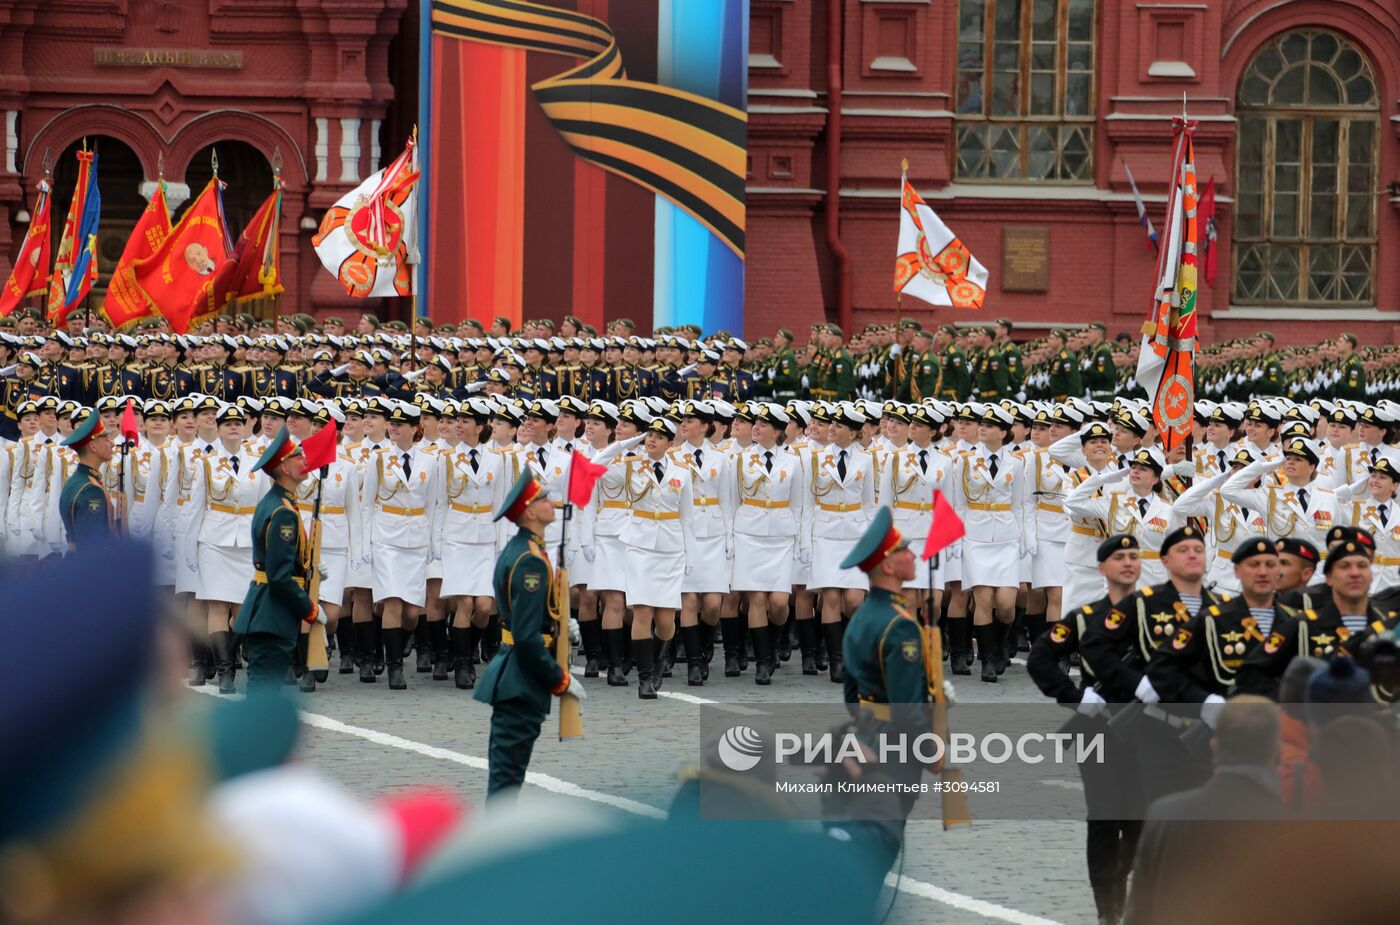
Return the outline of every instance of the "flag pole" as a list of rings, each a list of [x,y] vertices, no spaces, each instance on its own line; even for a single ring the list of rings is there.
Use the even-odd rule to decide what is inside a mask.
[[[571,453],[565,473],[564,486],[565,501],[563,509],[556,576],[555,596],[558,623],[555,642],[555,657],[566,674],[570,673],[571,651],[569,616],[569,592],[568,573],[565,564],[568,525],[571,519],[573,504],[569,496],[574,458]],[[560,697],[559,737],[561,741],[583,735],[580,703],[577,697],[566,693]]]
[[[319,606],[320,566],[322,535],[322,522],[321,517],[324,480],[328,470],[327,465],[319,470],[316,481],[316,489],[311,522],[311,572],[308,578],[307,589],[313,605]],[[305,670],[311,671],[328,669],[326,625],[318,621],[309,629]]]

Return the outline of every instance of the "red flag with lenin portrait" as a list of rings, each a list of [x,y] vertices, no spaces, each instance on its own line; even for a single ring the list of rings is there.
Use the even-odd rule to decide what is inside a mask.
[[[219,267],[231,258],[232,253],[221,201],[222,182],[216,175],[209,182],[156,253],[135,263],[133,270],[135,283],[153,306],[167,321],[175,333],[183,335],[200,316],[195,315],[202,305],[198,298]]]
[[[276,295],[284,291],[280,276],[280,206],[282,195],[281,180],[274,180],[274,189],[241,233],[229,260],[223,263],[203,285],[190,310],[191,318],[198,318],[220,313],[231,304],[265,296]]]
[[[909,183],[906,176],[902,176],[901,212],[894,287],[895,293],[912,295],[935,306],[979,309],[983,306],[988,278],[987,269],[972,256],[969,250],[928,206]]]
[[[1197,183],[1192,136],[1197,123],[1178,118],[1172,120],[1176,146],[1168,204],[1165,246],[1159,252],[1156,289],[1151,315],[1143,327],[1143,337],[1136,378],[1151,400],[1154,424],[1162,440],[1162,451],[1169,452],[1190,438],[1194,399],[1194,375],[1193,366],[1197,329],[1196,311],[1199,261],[1198,256]]]
[[[403,153],[388,167],[376,173],[337,202],[326,214],[312,243],[320,260],[352,298],[407,296],[414,294],[414,266],[418,260],[414,231],[416,224],[416,185],[419,178],[416,155],[416,138],[411,138]]]

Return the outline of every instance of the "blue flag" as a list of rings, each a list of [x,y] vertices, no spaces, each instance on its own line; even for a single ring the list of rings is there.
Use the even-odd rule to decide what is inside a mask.
[[[98,272],[96,249],[101,203],[97,180],[98,157],[94,151],[88,175],[88,183],[77,235],[78,252],[65,294],[64,315],[86,296],[97,278]]]

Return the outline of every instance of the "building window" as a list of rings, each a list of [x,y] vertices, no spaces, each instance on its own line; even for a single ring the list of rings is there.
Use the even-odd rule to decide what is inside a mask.
[[[960,0],[956,112],[957,126],[957,178],[975,180],[1022,180],[1091,181],[1092,171],[1096,0]]]
[[[1234,226],[1234,304],[1374,305],[1377,164],[1380,123],[1378,99],[1371,65],[1355,46],[1332,32],[1307,30],[1284,33],[1264,46],[1253,58],[1240,81],[1237,102],[1239,133]]]

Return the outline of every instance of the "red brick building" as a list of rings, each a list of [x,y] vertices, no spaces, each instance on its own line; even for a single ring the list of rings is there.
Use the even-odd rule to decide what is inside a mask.
[[[1374,0],[1207,0],[1200,2],[1077,0],[830,0],[751,0],[747,333],[847,316],[856,325],[906,314],[933,319],[933,311],[910,299],[898,307],[891,290],[900,161],[909,160],[911,181],[993,274],[983,313],[940,311],[939,320],[970,321],[1008,315],[1029,335],[1056,324],[1104,320],[1112,332],[1137,330],[1150,299],[1154,261],[1138,222],[1124,163],[1130,168],[1159,228],[1171,150],[1171,118],[1186,107],[1200,125],[1195,141],[1200,178],[1215,177],[1219,202],[1218,279],[1200,292],[1201,322],[1208,339],[1271,329],[1284,341],[1306,342],[1347,329],[1374,343],[1398,339],[1400,321],[1400,9]],[[109,270],[162,164],[174,198],[207,182],[211,144],[230,183],[226,207],[235,229],[264,195],[279,150],[287,189],[283,224],[284,308],[350,308],[309,248],[310,233],[328,205],[395,154],[416,108],[417,0],[13,0],[0,8],[0,269],[8,272],[47,152],[57,165],[55,214],[66,208],[72,147],[89,136],[102,154],[103,266]],[[525,306],[525,315],[562,313],[554,306]]]

